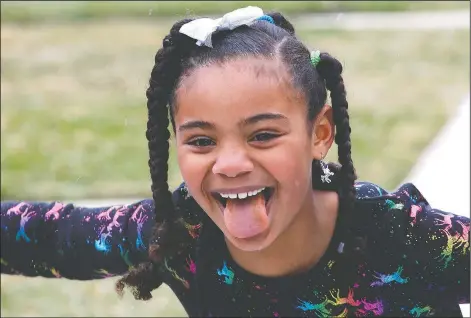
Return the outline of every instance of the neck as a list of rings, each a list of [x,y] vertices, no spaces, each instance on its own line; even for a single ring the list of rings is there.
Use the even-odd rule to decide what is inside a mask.
[[[255,252],[246,252],[238,250],[230,244],[226,244],[234,260],[242,267],[253,274],[272,277],[288,275],[306,271],[315,265],[323,255],[328,247],[334,231],[338,210],[338,195],[334,192],[318,191],[314,190],[293,222],[277,239],[274,243],[264,250]]]

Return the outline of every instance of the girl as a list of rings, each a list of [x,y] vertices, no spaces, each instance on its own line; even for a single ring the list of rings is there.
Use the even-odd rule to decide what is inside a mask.
[[[327,53],[311,52],[296,37],[293,26],[279,13],[264,15],[260,8],[250,7],[233,11],[220,19],[184,19],[173,26],[156,55],[147,92],[148,121],[146,134],[149,147],[153,199],[122,206],[83,208],[56,202],[1,202],[1,272],[8,274],[87,280],[122,275],[116,286],[119,293],[129,286],[136,299],[149,300],[152,291],[164,283],[171,287],[190,316],[307,316],[316,317],[345,316],[461,316],[458,304],[469,303],[469,219],[433,209],[412,184],[405,184],[392,194],[368,182],[357,182],[351,155],[349,115],[341,63]],[[171,194],[167,183],[167,165],[169,146],[169,117],[175,134],[179,165],[184,183]],[[322,162],[334,140],[337,144],[339,164]],[[331,107],[325,104],[330,90]]]

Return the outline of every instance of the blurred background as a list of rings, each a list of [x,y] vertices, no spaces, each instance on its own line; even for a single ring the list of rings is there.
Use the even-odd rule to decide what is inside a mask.
[[[457,17],[469,16],[470,1],[355,1],[250,1],[150,2],[70,1],[66,2],[32,1],[1,1],[1,200],[29,200],[79,202],[86,200],[113,202],[151,197],[145,132],[147,114],[145,92],[155,54],[174,21],[188,16],[219,15],[247,5],[257,5],[267,11],[283,12],[298,30],[298,35],[311,48],[329,52],[343,62],[352,128],[353,159],[360,179],[376,183],[392,191],[409,176],[416,163],[469,93],[470,77],[470,29],[459,25]],[[120,301],[112,289],[115,279],[87,282],[1,276],[1,316],[185,316],[183,309],[166,286],[153,293],[154,299],[147,303],[135,301],[129,294]],[[174,188],[181,180],[172,149],[169,180]],[[460,138],[449,156],[461,157]],[[336,160],[335,147],[327,159]]]

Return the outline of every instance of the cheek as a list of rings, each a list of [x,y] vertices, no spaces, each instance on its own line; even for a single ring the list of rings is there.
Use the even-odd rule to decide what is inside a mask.
[[[312,159],[309,153],[309,149],[304,141],[299,140],[296,142],[294,141],[288,142],[267,157],[266,162],[266,167],[269,173],[274,176],[284,189],[283,191],[300,189],[310,184],[311,177],[310,175]]]
[[[202,183],[207,172],[208,161],[204,155],[199,155],[183,150],[177,149],[177,158],[180,171],[182,177],[185,182],[187,187],[196,200],[199,201],[202,197],[201,186],[202,188]]]

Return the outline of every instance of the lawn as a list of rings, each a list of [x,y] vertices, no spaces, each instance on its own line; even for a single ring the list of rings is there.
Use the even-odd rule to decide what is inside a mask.
[[[33,23],[42,22],[113,18],[136,18],[153,20],[157,17],[181,17],[186,14],[195,15],[222,14],[238,8],[250,5],[263,7],[265,11],[278,11],[293,15],[305,13],[326,12],[340,12],[363,11],[378,12],[436,10],[458,10],[470,8],[469,1],[332,1],[197,1],[122,1],[118,2],[112,1],[30,1],[26,2],[18,1],[2,1],[1,6],[1,22]]]
[[[15,198],[49,200],[55,199],[68,200],[97,197],[149,197],[149,184],[146,141],[144,133],[146,119],[145,90],[155,51],[169,26],[145,21],[139,22],[110,20],[106,22],[63,24],[59,27],[53,24],[25,26],[2,24],[1,39],[1,170],[2,200]],[[306,32],[299,35],[312,47],[331,52],[345,64],[345,78],[351,112],[354,163],[361,179],[376,182],[389,189],[395,188],[406,175],[421,152],[436,134],[469,89],[469,31],[382,31],[360,32],[336,31]],[[27,279],[2,275],[1,288],[1,316],[183,316],[183,309],[165,286],[154,293],[155,299],[149,303],[135,302],[129,294],[121,302],[113,291],[113,279],[91,282],[80,282],[39,278]],[[173,187],[180,179],[177,166],[171,161],[171,182]]]
[[[1,200],[12,199],[45,200],[62,199],[146,197],[150,195],[147,161],[147,144],[144,134],[146,118],[145,91],[154,55],[164,34],[169,26],[146,22],[139,23],[116,21],[63,25],[59,28],[52,25],[18,26],[2,24],[1,41],[1,166]],[[338,56],[345,66],[345,77],[352,118],[353,158],[360,177],[380,184],[390,189],[396,187],[405,176],[424,147],[434,136],[469,88],[469,31],[378,31],[364,32],[330,31],[312,32],[299,35],[313,48],[319,48]],[[172,148],[171,173],[171,185],[175,186],[180,180]],[[335,149],[328,157],[334,159]]]

